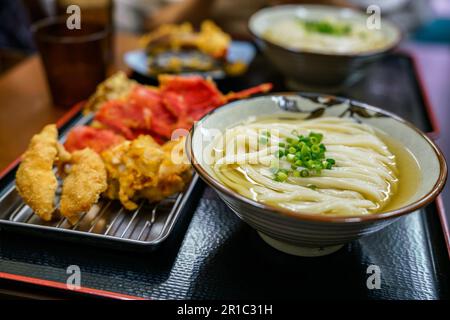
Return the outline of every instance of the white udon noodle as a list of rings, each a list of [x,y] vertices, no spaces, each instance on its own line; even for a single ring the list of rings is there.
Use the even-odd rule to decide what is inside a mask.
[[[366,23],[350,22],[351,30],[350,34],[340,36],[325,34],[317,32],[310,32],[304,29],[297,19],[288,18],[273,24],[265,31],[264,36],[271,41],[290,48],[337,53],[349,53],[362,52],[385,48],[388,44],[388,40],[381,30],[367,30]],[[333,24],[341,24],[340,19],[328,18],[326,20]]]
[[[387,203],[395,192],[398,183],[395,157],[370,126],[357,123],[348,118],[325,117],[311,120],[274,118],[256,121],[236,126],[227,130],[224,135],[216,137],[205,150],[205,157],[219,180],[224,184],[242,195],[257,201],[277,206],[297,212],[313,214],[352,215],[363,215],[377,212]],[[324,134],[323,142],[326,147],[325,157],[335,159],[336,163],[331,170],[324,169],[320,174],[307,177],[295,177],[290,175],[285,182],[275,182],[270,166],[275,161],[279,161],[279,167],[289,169],[291,164],[284,159],[278,159],[275,155],[279,148],[278,144],[288,137],[295,138],[294,133],[307,136],[311,131]],[[260,143],[259,138],[262,132],[271,132],[267,144]]]

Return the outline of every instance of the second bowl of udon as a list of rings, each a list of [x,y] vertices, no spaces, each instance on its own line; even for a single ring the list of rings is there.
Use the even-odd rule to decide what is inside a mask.
[[[261,9],[250,18],[248,27],[260,49],[274,65],[287,79],[288,86],[296,90],[321,90],[325,88],[327,92],[338,91],[341,87],[352,84],[362,77],[368,66],[396,47],[402,37],[398,28],[384,19],[377,25],[372,17],[352,9],[332,6],[314,5],[280,5]]]
[[[305,256],[316,256],[334,252],[348,242],[380,230],[404,215],[414,211],[431,202],[443,188],[447,174],[447,167],[441,151],[426,135],[410,123],[393,114],[366,104],[342,98],[316,94],[282,94],[253,98],[228,104],[209,113],[193,127],[187,140],[187,151],[194,168],[204,181],[217,191],[219,196],[233,212],[255,229],[268,244],[284,252]]]

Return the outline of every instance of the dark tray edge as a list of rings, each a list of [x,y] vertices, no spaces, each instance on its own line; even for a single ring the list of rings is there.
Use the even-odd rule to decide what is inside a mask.
[[[434,140],[439,139],[440,131],[440,126],[433,108],[428,94],[425,88],[425,83],[423,79],[422,73],[414,53],[410,51],[403,49],[398,49],[397,53],[406,57],[411,60],[413,69],[412,72],[415,76],[416,83],[419,90],[426,113],[428,116],[432,130],[431,132],[427,132],[427,135]]]
[[[436,114],[432,105],[427,91],[425,85],[422,74],[421,68],[418,62],[415,54],[409,50],[401,49],[397,52],[407,57],[411,60],[416,81],[421,96],[427,113],[430,121],[431,126],[433,131],[426,134],[433,140],[438,140],[440,133],[440,126]],[[447,217],[443,201],[440,195],[435,200],[439,217],[440,222],[444,236],[445,241],[447,249],[448,257],[450,260],[450,224]]]
[[[37,278],[31,277],[8,273],[0,272],[0,279],[7,280],[29,284],[40,287],[47,287],[60,290],[69,291],[86,295],[90,295],[108,298],[124,300],[149,300],[138,296],[133,296],[110,291],[103,290],[86,287],[81,287],[73,289],[69,289],[65,283]]]

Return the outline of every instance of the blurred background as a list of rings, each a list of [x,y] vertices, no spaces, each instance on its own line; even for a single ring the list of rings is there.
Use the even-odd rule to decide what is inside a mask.
[[[61,10],[66,8],[68,4],[78,4],[84,12],[92,11],[95,19],[109,19],[95,13],[97,8],[101,7],[110,2],[114,8],[111,12],[111,24],[116,32],[127,32],[139,34],[150,30],[164,23],[190,21],[196,24],[208,17],[213,20],[233,36],[239,38],[248,38],[247,21],[249,16],[257,10],[267,6],[288,3],[320,3],[354,7],[364,10],[370,5],[378,5],[381,9],[382,17],[392,20],[406,33],[407,37],[421,42],[450,43],[450,0],[335,0],[303,1],[263,0],[249,0],[245,1],[235,0],[1,0],[0,5],[0,72],[4,72],[36,51],[30,30],[30,25],[34,22],[46,17],[64,14]]]

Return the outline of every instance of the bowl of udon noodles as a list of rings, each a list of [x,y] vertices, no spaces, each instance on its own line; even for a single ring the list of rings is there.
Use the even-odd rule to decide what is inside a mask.
[[[227,104],[211,112],[195,124],[191,130],[186,143],[187,154],[195,170],[206,183],[217,191],[218,195],[233,212],[257,231],[263,240],[276,249],[292,254],[303,256],[318,256],[334,252],[350,241],[369,235],[389,225],[402,216],[417,210],[434,200],[444,186],[447,175],[447,166],[443,155],[435,143],[411,123],[389,112],[366,104],[343,98],[326,95],[307,93],[285,93],[252,98]]]
[[[377,25],[376,17],[351,9],[332,6],[314,5],[282,5],[262,9],[253,14],[249,20],[248,27],[260,49],[273,64],[287,79],[287,85],[294,90],[320,90],[327,89],[327,92],[338,90],[355,82],[361,78],[370,65],[395,48],[401,39],[401,33],[396,26],[384,19]]]

